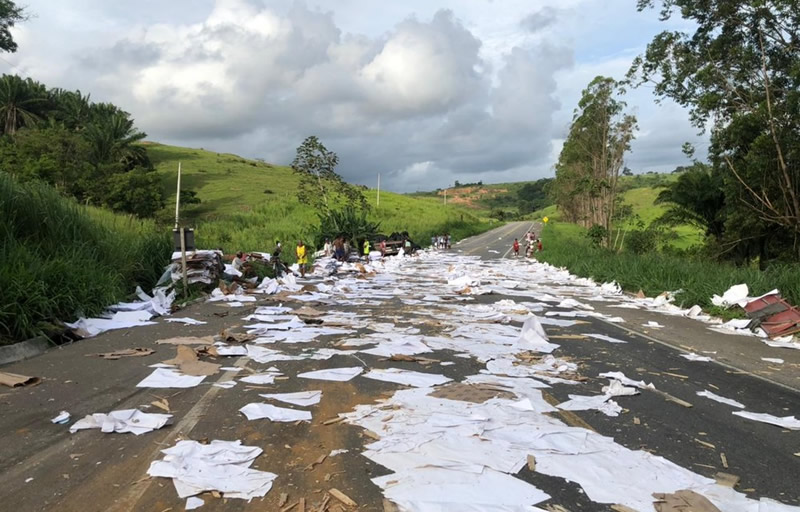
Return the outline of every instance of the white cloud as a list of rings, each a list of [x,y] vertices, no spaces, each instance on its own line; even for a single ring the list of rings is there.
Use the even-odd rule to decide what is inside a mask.
[[[628,0],[611,0],[602,6],[589,0],[545,0],[533,8],[525,1],[450,0],[379,3],[368,0],[317,0],[322,9],[276,0],[174,0],[162,9],[156,0],[143,0],[135,5],[97,0],[65,0],[55,5],[47,0],[31,0],[30,9],[38,16],[16,31],[22,50],[9,58],[18,70],[54,86],[80,89],[99,101],[113,101],[129,111],[151,139],[289,162],[302,139],[314,133],[342,157],[340,172],[349,180],[371,184],[377,171],[384,173],[386,186],[399,191],[442,186],[454,181],[534,179],[549,174],[582,88],[598,73],[620,77],[632,58],[660,27],[655,22],[632,24],[637,15]],[[670,104],[658,111],[647,90],[629,94],[629,104],[637,104],[642,132],[630,160],[642,169],[669,168],[683,162],[679,145],[693,135],[682,109]],[[86,14],[73,24],[65,23],[77,9]],[[611,30],[593,26],[601,19]]]

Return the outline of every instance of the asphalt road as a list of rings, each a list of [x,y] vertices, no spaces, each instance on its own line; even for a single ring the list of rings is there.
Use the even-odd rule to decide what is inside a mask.
[[[174,348],[153,343],[171,336],[204,336],[241,325],[255,305],[233,310],[213,303],[194,304],[179,314],[209,322],[201,327],[167,323],[111,332],[61,348],[1,370],[43,377],[43,383],[36,387],[0,390],[0,431],[4,433],[0,449],[0,510],[30,510],[89,511],[138,510],[159,512],[184,509],[169,480],[146,478],[149,463],[161,457],[159,451],[182,439],[240,439],[245,444],[261,446],[265,451],[252,467],[280,475],[268,496],[248,503],[241,500],[209,499],[201,510],[279,510],[279,496],[286,492],[289,504],[303,496],[309,505],[319,502],[326,490],[335,487],[359,503],[359,510],[383,510],[381,491],[368,480],[388,472],[359,454],[364,444],[372,441],[360,428],[342,423],[323,425],[324,421],[351,410],[355,404],[374,402],[398,389],[397,385],[359,378],[343,383],[287,379],[270,386],[244,386],[226,390],[205,384],[186,390],[137,389],[134,385],[153,370],[147,366],[174,357]],[[599,393],[606,380],[596,378],[601,371],[618,370],[633,378],[655,383],[657,389],[692,405],[686,408],[660,393],[645,391],[639,396],[617,398],[625,412],[616,418],[593,412],[558,413],[563,421],[608,435],[629,448],[648,450],[712,479],[717,472],[733,473],[741,479],[736,489],[753,497],[769,497],[788,504],[800,504],[800,456],[800,434],[733,416],[730,408],[694,394],[704,388],[744,403],[750,410],[786,416],[800,412],[800,392],[769,382],[743,368],[737,370],[713,363],[690,362],[680,357],[681,348],[659,343],[599,320],[588,318],[569,328],[545,327],[561,348],[559,353],[581,363],[581,374],[589,378],[582,394]],[[66,427],[48,422],[61,410],[69,410],[75,419],[90,413],[145,406],[166,397],[174,418],[169,427],[140,436],[84,431],[69,435]],[[257,393],[295,391],[320,388],[326,398],[312,409],[314,420],[309,423],[278,423],[245,420],[237,410],[248,402],[259,401]],[[453,246],[453,251],[489,259],[502,258],[516,264],[507,256],[514,238],[522,238],[528,229],[540,230],[529,223],[511,223]],[[568,510],[607,511],[609,506],[592,503],[576,485],[524,469],[519,476],[554,496],[547,504],[560,505]],[[371,368],[402,367],[420,371],[418,362],[389,362],[378,357],[360,353],[356,356],[337,355],[328,360],[281,361],[280,369],[290,378],[301,371],[363,364]],[[456,363],[436,370],[456,380],[482,370],[483,364],[438,351],[429,357]],[[88,356],[94,353],[139,346],[155,348],[152,356],[107,361]],[[377,321],[394,321],[401,327],[412,323],[397,322],[400,303],[366,309]],[[609,335],[629,343],[613,344],[576,337],[589,332]],[[562,385],[547,390],[554,404],[563,401],[572,390]],[[253,369],[262,367],[245,358],[229,358],[223,363]],[[310,344],[284,351],[332,346],[332,338],[324,337]],[[314,461],[336,449],[350,450],[311,467]],[[512,297],[486,295],[475,300],[489,303]],[[426,333],[436,334],[436,326],[416,324]],[[232,374],[220,374],[206,381],[229,380]],[[150,406],[148,412],[164,412]]]

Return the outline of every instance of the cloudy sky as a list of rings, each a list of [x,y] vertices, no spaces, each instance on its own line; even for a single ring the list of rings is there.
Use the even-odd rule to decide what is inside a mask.
[[[682,21],[658,22],[657,12],[637,13],[634,0],[310,0],[305,2],[284,0],[28,0],[24,3],[35,17],[15,30],[19,53],[3,56],[3,71],[28,75],[49,85],[91,93],[94,101],[112,101],[130,112],[151,140],[263,158],[273,163],[290,164],[296,147],[307,135],[315,135],[340,156],[340,172],[347,180],[374,186],[378,171],[384,187],[398,191],[427,190],[452,184],[454,180],[494,182],[527,180],[550,176],[581,91],[596,74],[622,78],[633,60],[659,30],[681,28]],[[638,115],[640,131],[626,164],[637,172],[668,171],[687,162],[680,149],[684,141],[696,142],[701,156],[705,145],[681,108],[671,103],[655,104],[651,90],[643,88],[627,94],[628,106]]]

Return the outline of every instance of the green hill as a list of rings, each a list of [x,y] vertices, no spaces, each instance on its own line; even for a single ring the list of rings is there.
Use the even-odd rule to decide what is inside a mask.
[[[244,250],[267,250],[273,247],[275,240],[314,239],[318,224],[316,213],[309,207],[298,202],[296,195],[298,180],[290,168],[243,158],[235,155],[149,143],[147,147],[148,154],[162,178],[169,200],[164,216],[174,211],[178,161],[182,167],[182,189],[195,192],[201,203],[182,207],[182,224],[196,227],[197,247],[222,247],[225,251]],[[370,218],[381,223],[381,230],[387,234],[396,231],[408,231],[412,239],[423,243],[435,234],[447,232],[457,239],[482,232],[490,227],[490,223],[477,212],[461,205],[445,204],[434,197],[416,197],[382,191],[378,207],[375,190],[365,188],[364,193],[371,207]]]

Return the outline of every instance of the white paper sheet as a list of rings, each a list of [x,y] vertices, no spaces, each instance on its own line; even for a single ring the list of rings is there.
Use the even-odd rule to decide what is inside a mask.
[[[142,310],[138,311],[120,311],[115,313],[109,318],[80,318],[77,322],[65,324],[73,330],[79,335],[83,337],[92,337],[106,331],[127,328],[150,325],[154,325],[157,323],[150,321],[154,314],[147,310]]]
[[[225,381],[214,383],[213,386],[225,389],[229,389],[235,386],[236,385],[236,381],[232,380],[228,381]]]
[[[515,345],[516,350],[529,350],[549,354],[560,346],[556,344],[549,343],[546,333],[535,315],[531,315],[523,324],[522,331]]]
[[[185,506],[185,511],[192,510],[202,507],[205,503],[203,499],[192,496],[194,497],[188,497]]]
[[[453,380],[442,375],[425,373],[393,368],[387,369],[374,369],[363,376],[366,378],[416,387],[430,387],[442,384]]]
[[[349,367],[347,368],[338,368],[326,369],[302,373],[297,375],[297,377],[309,379],[333,381],[348,381],[355,377],[363,372],[363,368],[359,367]]]
[[[601,377],[620,381],[621,383],[629,386],[633,386],[642,389],[655,389],[655,386],[651,383],[647,384],[643,381],[635,381],[627,377],[621,372],[607,372],[599,374],[599,377]]]
[[[573,411],[597,410],[609,416],[615,417],[618,416],[622,409],[615,401],[611,399],[611,395],[599,395],[591,396],[575,395],[569,394],[569,400],[557,405],[560,410]]]
[[[75,434],[78,430],[99,428],[103,433],[132,433],[136,435],[140,435],[163,427],[172,416],[168,414],[161,414],[145,413],[135,409],[113,411],[107,414],[101,413],[97,413],[87,416],[73,424],[70,428],[70,432]]]
[[[136,387],[145,388],[190,388],[198,385],[206,378],[203,376],[196,376],[184,375],[175,370],[159,368],[154,370],[151,374],[136,385]]]
[[[148,470],[149,476],[172,478],[179,498],[185,498],[199,494],[205,491],[218,491],[224,494],[226,498],[250,499],[265,496],[277,475],[249,468],[255,458],[263,452],[259,447],[242,446],[239,440],[234,442],[215,440],[206,445],[193,441],[184,440],[161,452],[165,454],[163,460],[153,461]]]
[[[309,411],[284,408],[274,406],[269,404],[259,403],[250,403],[238,410],[246,416],[248,420],[262,419],[266,418],[274,422],[310,421],[313,417]]]
[[[694,353],[688,353],[686,354],[679,354],[680,356],[690,361],[699,362],[709,362],[714,361],[710,357],[706,356],[702,356]]]
[[[259,385],[268,384],[273,384],[275,377],[281,375],[274,373],[258,373],[239,379],[240,382]]]
[[[301,406],[311,406],[319,403],[322,397],[322,391],[314,390],[316,391],[306,391],[290,393],[284,393],[262,394],[260,396],[265,398],[272,399],[291,404]]]
[[[735,400],[726,398],[716,394],[707,390],[702,391],[698,391],[696,395],[708,398],[712,400],[738,408],[744,409],[745,405]]]
[[[762,357],[761,360],[772,363],[777,364],[783,364],[784,362],[784,360],[779,358],[766,358]]]
[[[166,322],[175,323],[182,323],[188,325],[206,325],[208,322],[201,321],[186,317],[174,318],[176,317],[166,318]]]
[[[748,419],[773,425],[790,430],[800,430],[800,420],[799,420],[793,416],[777,417],[766,413],[754,413],[746,411],[734,411],[732,414]]]
[[[624,344],[628,342],[626,341],[605,335],[599,334],[585,334],[586,336],[608,342],[618,344]]]

